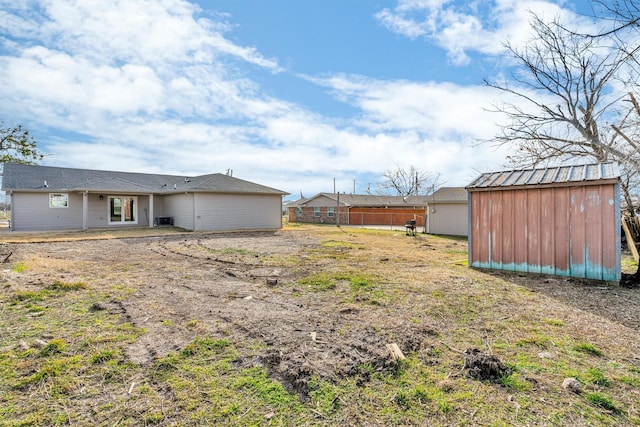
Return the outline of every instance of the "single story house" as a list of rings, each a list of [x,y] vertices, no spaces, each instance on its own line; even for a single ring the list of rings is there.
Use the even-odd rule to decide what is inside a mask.
[[[288,205],[288,221],[293,222],[338,224],[347,225],[378,225],[403,226],[408,220],[416,220],[417,227],[424,228],[424,219],[429,196],[384,196],[329,193],[319,193],[309,198],[302,198]]]
[[[433,234],[459,236],[468,236],[468,197],[467,192],[464,187],[442,187],[433,193],[429,198],[428,204],[427,227],[427,234]]]
[[[163,225],[172,225],[191,231],[251,229],[279,229],[282,225],[282,197],[289,193],[219,173],[196,176],[183,176],[66,168],[8,163],[3,166],[2,190],[10,197],[12,213],[11,230],[48,230],[131,227],[151,227]]]
[[[469,265],[473,267],[534,273],[539,273],[616,282],[621,278],[621,232],[619,171],[614,163],[603,163],[493,172],[482,174],[466,187],[469,194],[469,215],[471,227],[469,238]]]

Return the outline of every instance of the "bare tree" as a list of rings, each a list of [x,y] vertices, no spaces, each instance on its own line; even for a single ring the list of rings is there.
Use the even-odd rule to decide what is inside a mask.
[[[640,46],[626,43],[618,32],[597,36],[587,36],[568,30],[557,22],[547,23],[534,15],[531,23],[535,38],[522,48],[505,45],[518,66],[511,82],[501,83],[485,81],[488,85],[504,92],[518,101],[495,106],[494,110],[505,114],[508,120],[496,138],[498,144],[506,144],[518,149],[510,159],[513,164],[520,165],[572,162],[581,157],[601,162],[613,160],[624,166],[621,187],[628,205],[633,206],[630,190],[635,184],[640,168],[640,145],[638,141],[640,122],[640,109],[634,93],[640,68],[634,66]],[[629,25],[620,25],[618,31],[637,26],[637,20],[628,20]],[[635,276],[640,280],[640,267]]]
[[[377,190],[378,194],[385,195],[395,195],[402,196],[430,194],[441,185],[439,182],[440,174],[425,170],[419,169],[412,165],[408,168],[402,168],[397,166],[393,169],[386,170],[383,174],[384,181],[378,185]]]
[[[505,113],[508,120],[495,140],[499,144],[514,145],[519,150],[508,159],[516,165],[523,166],[574,161],[576,157],[586,157],[598,161],[615,160],[621,162],[629,162],[640,171],[640,163],[637,158],[629,156],[628,144],[620,134],[607,125],[611,122],[622,121],[629,111],[623,112],[621,108],[623,95],[616,95],[613,89],[618,82],[619,72],[630,54],[619,50],[611,49],[592,38],[587,38],[569,31],[556,22],[548,24],[533,14],[532,25],[535,36],[524,48],[505,45],[519,67],[511,76],[511,82],[484,82],[489,86],[515,97],[518,101],[494,106],[494,111]]]

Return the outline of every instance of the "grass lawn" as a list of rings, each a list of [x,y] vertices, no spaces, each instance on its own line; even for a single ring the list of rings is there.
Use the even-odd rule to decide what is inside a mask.
[[[421,235],[410,238],[399,232],[290,224],[261,246],[243,247],[239,239],[255,240],[250,233],[229,237],[226,248],[218,234],[199,235],[168,230],[175,237],[169,241],[150,240],[139,248],[159,248],[148,257],[177,259],[146,282],[133,280],[149,274],[159,261],[133,261],[130,256],[107,263],[98,255],[108,240],[145,239],[157,229],[115,233],[111,231],[49,235],[15,235],[10,262],[3,265],[0,290],[0,426],[72,425],[77,426],[325,425],[536,426],[640,426],[640,332],[634,325],[638,312],[616,318],[615,309],[604,311],[604,307],[638,298],[640,290],[543,276],[530,276],[468,269],[466,239]],[[196,309],[179,311],[180,297],[159,299],[140,318],[128,317],[119,307],[148,300],[162,281],[191,289],[216,277],[230,277],[244,286],[217,299],[222,310],[238,305],[237,317],[212,313],[209,318],[196,316]],[[130,348],[155,333],[143,321],[157,313],[164,315],[153,325],[159,331],[183,331],[181,338],[147,363],[137,363],[130,358]],[[474,378],[465,362],[467,348],[495,356],[508,370],[491,380]],[[256,300],[296,308],[281,322],[252,323],[246,306]],[[269,287],[242,273],[249,268],[279,271],[278,286]],[[305,339],[275,346],[288,325],[297,325]],[[374,336],[399,345],[406,358],[397,358],[383,345],[375,351]],[[340,352],[354,360],[377,361],[343,366],[329,363]],[[577,379],[582,390],[577,394],[562,387],[566,378]],[[312,323],[327,326],[310,337],[305,328]],[[625,256],[625,271],[632,272],[637,265]],[[207,275],[213,268],[223,268],[220,276]],[[60,239],[55,254],[48,243]],[[294,351],[300,358],[286,359]],[[295,379],[305,378],[297,389]]]

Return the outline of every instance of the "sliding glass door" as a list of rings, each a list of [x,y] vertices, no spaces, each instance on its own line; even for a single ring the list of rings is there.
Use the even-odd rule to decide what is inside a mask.
[[[137,197],[113,196],[109,196],[109,224],[137,224]]]

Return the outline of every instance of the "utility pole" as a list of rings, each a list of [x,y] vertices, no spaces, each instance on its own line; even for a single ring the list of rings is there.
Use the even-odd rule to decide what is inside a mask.
[[[341,193],[337,192],[337,198],[336,217],[336,223],[337,227],[340,227],[340,210],[339,212],[340,204],[340,194]]]

